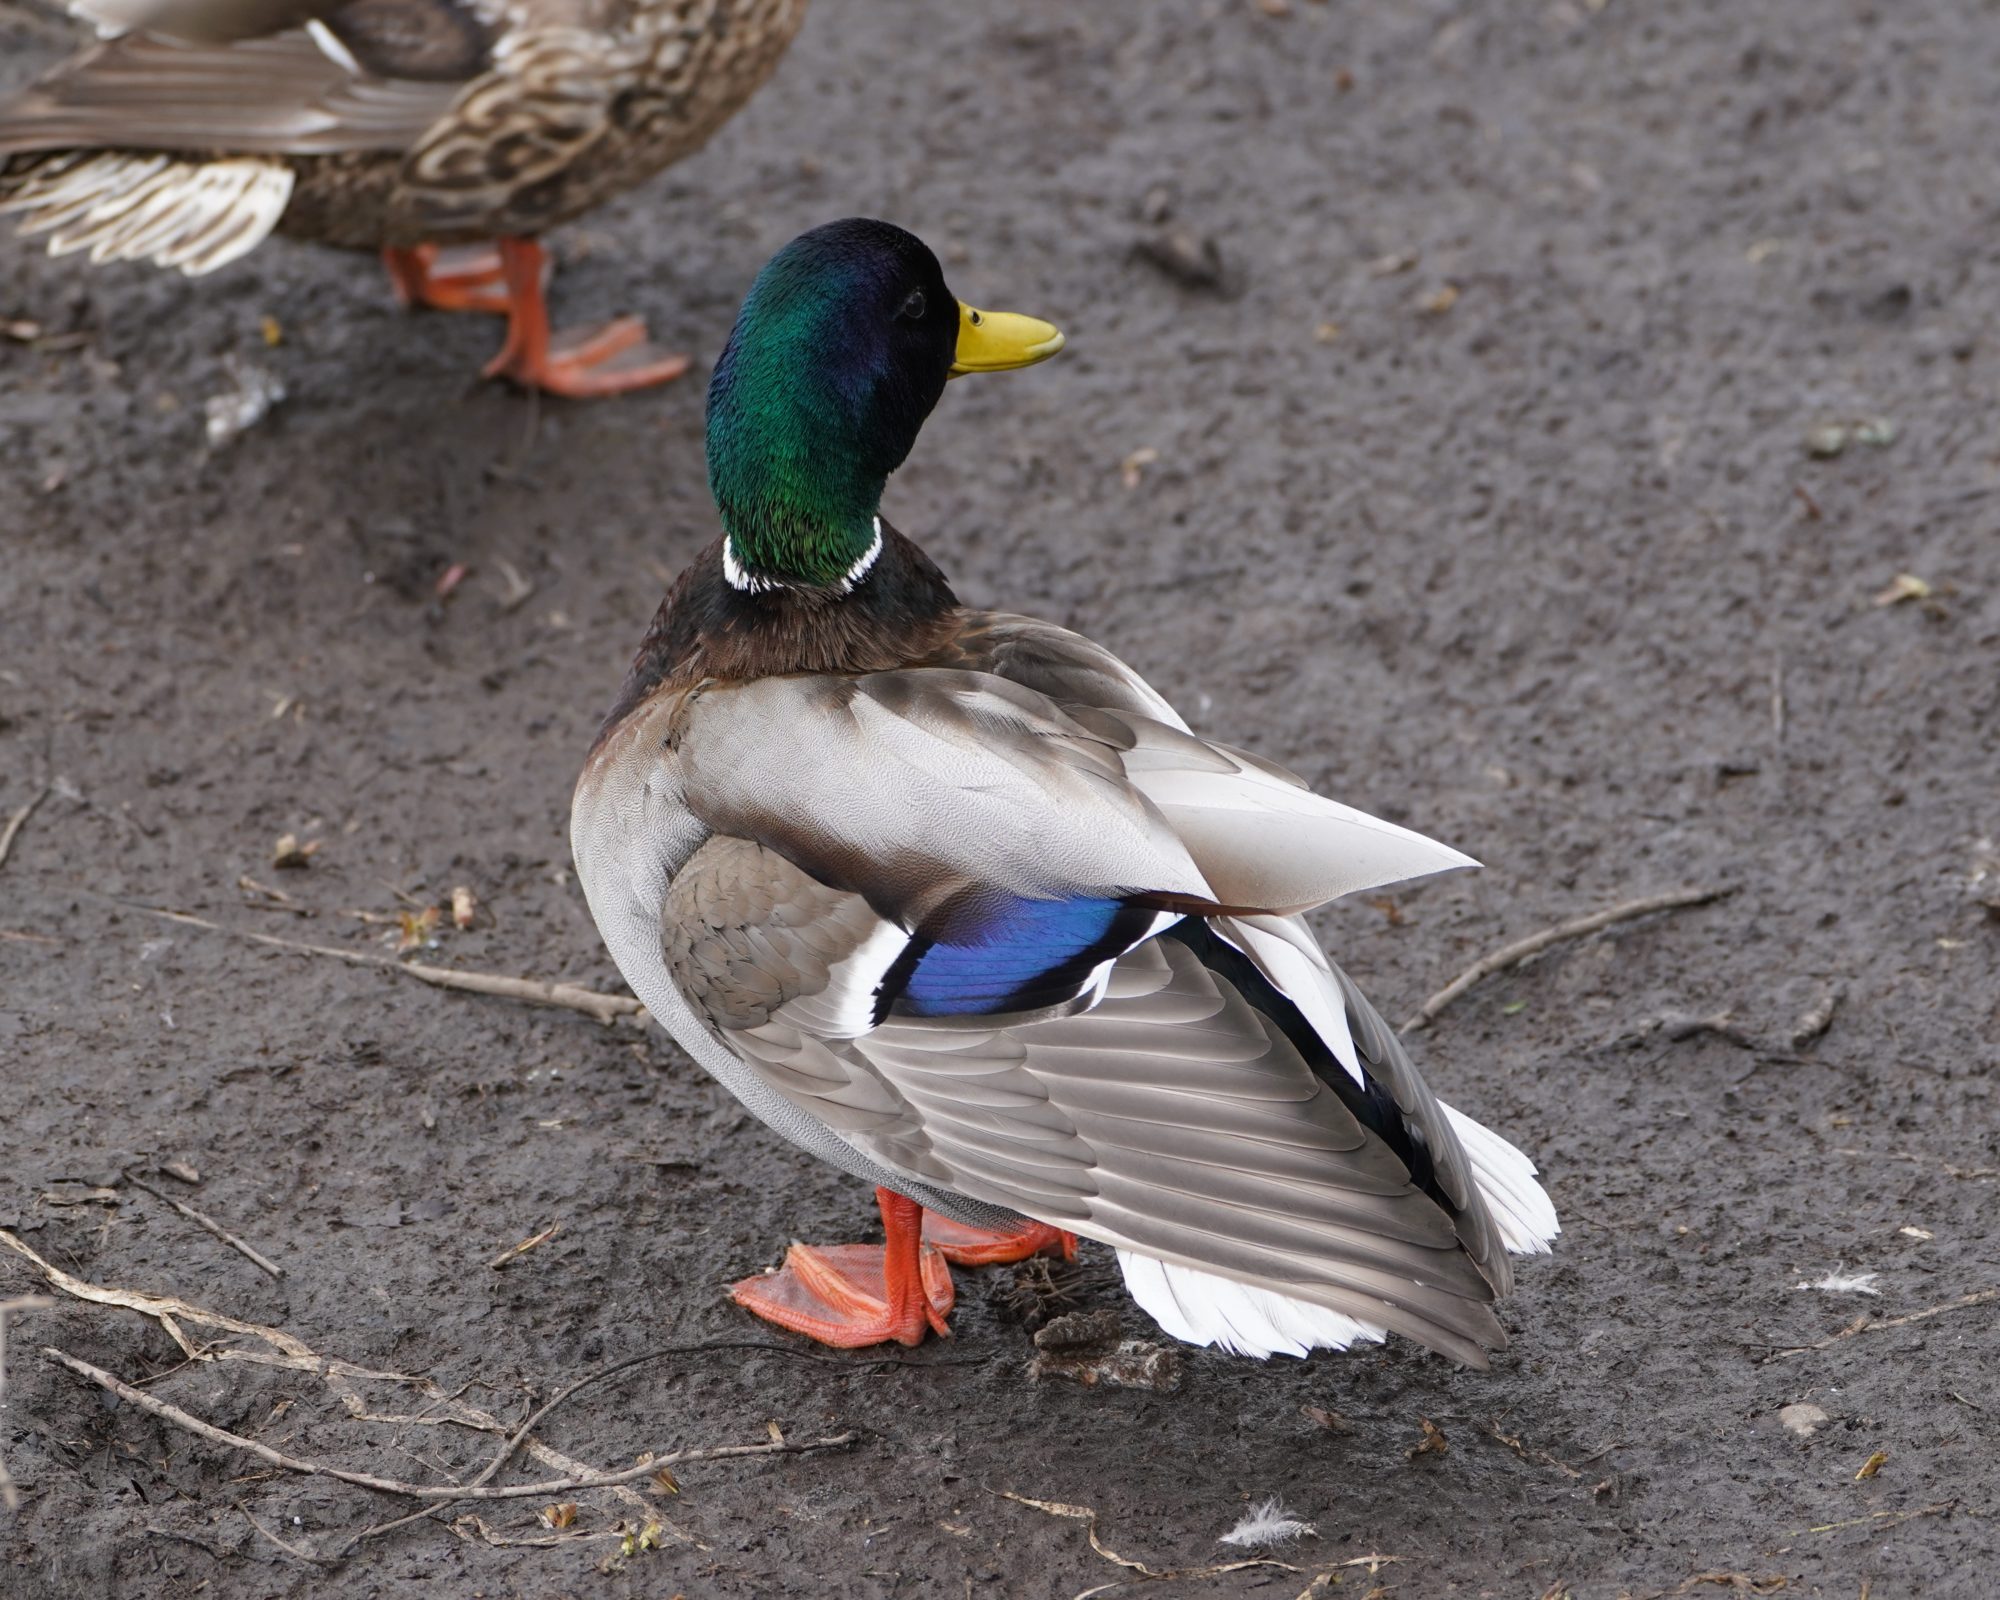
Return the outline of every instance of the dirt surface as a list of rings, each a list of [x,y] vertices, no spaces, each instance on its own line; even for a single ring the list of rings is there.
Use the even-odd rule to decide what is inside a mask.
[[[851,1433],[844,1451],[680,1467],[655,1549],[620,1553],[644,1514],[609,1492],[579,1500],[570,1543],[501,1547],[469,1522],[412,1526],[363,1546],[336,1572],[299,1552],[331,1552],[405,1503],[300,1477],[162,1425],[39,1353],[51,1344],[293,1455],[401,1478],[471,1477],[491,1436],[434,1420],[438,1402],[386,1379],[184,1358],[157,1321],[62,1294],[12,1323],[1,1450],[24,1502],[0,1530],[7,1597],[1991,1594],[2000,1571],[2000,1299],[1785,1352],[1995,1286],[1995,1037],[2000,1037],[1999,32],[1985,7],[1827,1],[997,6],[820,1],[773,87],[706,154],[559,241],[560,312],[644,311],[698,373],[662,393],[601,405],[537,403],[469,380],[498,329],[480,318],[405,317],[361,258],[275,246],[207,282],[0,250],[0,819],[53,785],[0,866],[0,1224],[88,1283],[172,1294],[512,1420],[578,1374],[667,1343],[741,1342],[659,1360],[561,1407],[539,1431],[601,1469],[646,1451]],[[808,225],[855,211],[902,220],[938,246],[967,298],[1050,316],[1074,342],[1058,363],[954,389],[889,498],[964,593],[1085,628],[1147,673],[1201,728],[1287,762],[1330,793],[1462,845],[1485,873],[1325,914],[1327,941],[1394,1017],[1505,940],[1644,892],[1707,884],[1735,895],[1625,926],[1478,986],[1414,1042],[1439,1090],[1544,1164],[1567,1230],[1504,1315],[1515,1340],[1484,1374],[1400,1345],[1262,1365],[1192,1352],[1178,1394],[1033,1384],[1010,1273],[962,1274],[954,1339],[901,1357],[811,1359],[722,1298],[791,1240],[862,1237],[870,1197],[778,1143],[656,1036],[165,923],[131,905],[392,957],[385,919],[469,885],[482,907],[420,960],[616,988],[566,861],[568,790],[597,720],[670,573],[712,535],[699,441],[706,364],[762,259]],[[1081,1523],[1003,1497],[1092,1506],[1104,1548],[1157,1569],[1203,1568],[1250,1499],[1277,1495],[1318,1534],[1268,1566],[1152,1584],[1092,1549]],[[234,444],[208,450],[202,403],[253,369],[288,397]],[[120,1176],[169,1161],[201,1181],[153,1176],[284,1269],[281,1282]],[[0,81],[52,59],[57,35],[0,9]],[[554,1538],[538,1499],[472,1507],[494,1540]],[[1101,1271],[1070,1284],[1150,1332]],[[1838,1270],[1873,1275],[1874,1297],[1800,1288]],[[0,1247],[0,1299],[44,1285]],[[319,846],[304,871],[272,865],[286,833]],[[1795,1044],[1800,1017],[1839,993],[1830,1027]]]

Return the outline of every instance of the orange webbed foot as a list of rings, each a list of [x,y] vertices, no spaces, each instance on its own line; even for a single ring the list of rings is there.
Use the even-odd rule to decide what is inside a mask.
[[[914,1202],[883,1188],[876,1190],[887,1236],[883,1245],[792,1246],[780,1271],[739,1281],[732,1289],[732,1299],[758,1316],[835,1348],[857,1348],[889,1342],[915,1347],[928,1332],[949,1336],[947,1319],[956,1297],[944,1256],[921,1241],[922,1209]]]
[[[1013,1263],[1041,1254],[1059,1255],[1066,1261],[1074,1262],[1077,1254],[1077,1235],[1030,1219],[1011,1229],[984,1229],[957,1223],[934,1212],[925,1211],[921,1235],[924,1242],[936,1248],[952,1264],[971,1267]]]

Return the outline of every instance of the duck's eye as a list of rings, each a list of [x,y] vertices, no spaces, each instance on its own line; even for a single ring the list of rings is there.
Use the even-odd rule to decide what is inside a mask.
[[[921,290],[913,290],[899,309],[898,317],[914,321],[922,320],[926,313],[927,305],[925,297]]]

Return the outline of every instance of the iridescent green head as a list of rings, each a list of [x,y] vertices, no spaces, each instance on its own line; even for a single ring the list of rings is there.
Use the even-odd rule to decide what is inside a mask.
[[[759,272],[710,383],[707,425],[708,478],[727,535],[725,571],[738,589],[850,588],[864,576],[880,545],[876,518],[886,478],[903,462],[951,376],[1028,365],[1057,353],[1064,337],[1046,322],[965,308],[951,295],[934,254],[917,237],[889,223],[853,218],[812,229],[786,246]]]

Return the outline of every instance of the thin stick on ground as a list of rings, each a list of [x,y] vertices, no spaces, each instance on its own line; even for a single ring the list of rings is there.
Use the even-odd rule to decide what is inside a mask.
[[[586,1389],[645,1364],[671,1356],[743,1348],[741,1341],[711,1341],[663,1346],[620,1361],[577,1380],[556,1393],[516,1427],[484,1469],[466,1488],[476,1489],[490,1482],[516,1453],[538,1425],[556,1409]],[[341,1559],[362,1543],[428,1517],[439,1515],[447,1507],[437,1505],[398,1519],[372,1526],[355,1535],[337,1554]],[[657,1463],[663,1471],[666,1463]]]
[[[1580,938],[1617,924],[1659,912],[1707,904],[1735,892],[1731,887],[1714,887],[1676,891],[1637,899],[1558,924],[1500,948],[1477,961],[1423,1003],[1421,1007],[1401,1024],[1398,1032],[1407,1034],[1427,1026],[1440,1012],[1485,978],[1519,965],[1556,944]]]
[[[182,1409],[130,1385],[106,1371],[55,1347],[43,1346],[42,1354],[153,1416],[211,1442],[249,1454],[273,1467],[307,1476],[324,1477],[380,1493],[430,1501],[545,1498],[629,1484],[685,1462],[813,1452],[845,1447],[858,1437],[852,1432],[818,1440],[691,1448],[653,1455],[633,1466],[613,1472],[511,1485],[420,1485],[297,1458],[207,1422]]]
[[[283,1280],[284,1270],[247,1243],[198,1210],[152,1186],[127,1170],[123,1175],[127,1182],[166,1204],[241,1254],[275,1280]]]
[[[355,1386],[362,1383],[382,1382],[412,1387],[432,1402],[437,1414],[424,1420],[440,1426],[454,1426],[505,1438],[514,1430],[490,1414],[442,1391],[430,1378],[373,1369],[316,1352],[291,1333],[213,1312],[181,1299],[98,1285],[79,1279],[48,1262],[9,1230],[0,1229],[0,1245],[26,1258],[40,1270],[51,1287],[84,1302],[133,1311],[156,1322],[191,1362],[241,1362],[314,1375],[328,1386],[349,1416],[359,1421],[376,1420]],[[545,1467],[568,1477],[590,1476],[590,1467],[532,1436],[520,1447]],[[254,1339],[266,1347],[262,1350],[224,1347],[213,1343],[197,1348],[181,1325]],[[637,1492],[622,1486],[608,1491],[637,1511],[646,1503]]]
[[[366,952],[314,944],[229,926],[187,913],[120,901],[120,905],[143,914],[299,954],[319,956],[355,965],[396,971],[431,986],[505,998],[586,1014],[605,1026],[627,1017],[644,1025],[645,1009],[633,997],[606,994],[565,983],[430,966]]]
[[[2000,1300],[2000,1285],[1967,1294],[1945,1303],[1890,1318],[1861,1317],[1834,1333],[1809,1345],[1774,1349],[1764,1359],[1765,1363],[1794,1355],[1819,1351],[1860,1334],[1896,1328],[1929,1320],[1939,1315]]]
[[[14,1298],[0,1303],[0,1405],[4,1404],[6,1388],[6,1343],[7,1319],[12,1315],[24,1312],[51,1308],[55,1302],[45,1297],[32,1295]],[[19,1505],[19,1493],[6,1467],[4,1458],[0,1458],[0,1503],[9,1512],[17,1510]]]
[[[4,826],[0,826],[0,867],[4,867],[13,846],[16,836],[51,791],[51,786],[44,784],[28,801],[9,816]]]

